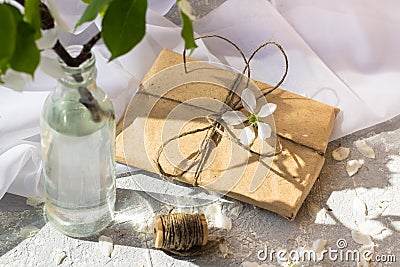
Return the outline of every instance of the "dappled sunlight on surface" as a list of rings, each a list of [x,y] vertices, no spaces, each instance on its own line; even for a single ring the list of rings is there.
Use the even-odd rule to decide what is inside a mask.
[[[313,247],[314,242],[319,239],[327,241],[325,248],[337,249],[337,240],[345,240],[349,250],[368,249],[355,240],[373,240],[375,254],[386,255],[391,254],[400,256],[398,245],[400,226],[400,158],[400,129],[396,132],[385,132],[381,134],[362,134],[366,141],[375,151],[376,159],[365,158],[355,147],[354,142],[361,136],[350,136],[331,143],[326,154],[326,161],[321,173],[295,220],[292,222],[273,213],[228,198],[218,201],[220,196],[213,193],[184,186],[166,181],[153,174],[136,170],[120,176],[117,180],[117,199],[114,223],[100,234],[113,238],[114,250],[110,258],[103,257],[98,249],[98,236],[87,240],[69,238],[59,233],[49,224],[36,226],[40,230],[35,236],[17,240],[5,250],[0,262],[25,264],[47,261],[57,247],[68,252],[63,264],[75,263],[101,265],[111,261],[129,266],[134,258],[136,264],[150,265],[150,262],[162,263],[161,266],[175,265],[194,266],[238,266],[246,260],[263,264],[279,264],[275,261],[260,261],[257,256],[258,252],[266,246],[270,249],[300,250]],[[218,248],[198,257],[188,259],[176,258],[163,252],[152,249],[152,237],[149,231],[153,215],[166,214],[171,211],[175,211],[206,212],[209,216],[217,216],[209,224],[218,224],[225,215],[231,220],[224,220],[223,226],[229,230],[223,229],[224,242],[230,254],[225,259]],[[330,153],[340,145],[350,148],[350,157],[346,160],[363,159],[365,163],[355,176],[349,177],[345,169],[346,161],[334,161]],[[275,170],[284,171],[289,182],[302,186],[302,179],[292,177],[298,175],[299,169],[295,168],[290,172],[285,171],[283,163]],[[298,153],[289,155],[300,167],[305,158]],[[333,262],[326,258],[321,262],[317,262],[319,266],[332,266]],[[197,207],[192,206],[200,203],[204,204]],[[311,263],[304,266],[315,266]],[[341,266],[339,261],[336,266]],[[356,266],[351,264],[345,266]]]

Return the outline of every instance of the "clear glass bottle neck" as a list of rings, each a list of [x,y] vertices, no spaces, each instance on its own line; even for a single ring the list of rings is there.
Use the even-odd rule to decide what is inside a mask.
[[[95,84],[96,79],[97,75],[97,70],[95,64],[95,58],[92,53],[90,57],[78,67],[73,67],[66,65],[63,61],[59,59],[59,62],[63,71],[64,71],[63,76],[59,78],[59,82],[67,88],[92,87],[91,85]],[[68,48],[68,52],[74,57],[80,52],[81,46],[73,46]]]

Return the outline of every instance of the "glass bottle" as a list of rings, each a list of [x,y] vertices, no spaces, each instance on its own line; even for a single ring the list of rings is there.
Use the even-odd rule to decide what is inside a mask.
[[[94,54],[78,67],[69,67],[60,60],[64,75],[58,81],[57,87],[47,98],[44,105],[41,118],[41,134],[46,198],[45,205],[45,212],[47,219],[61,232],[72,237],[83,237],[90,236],[104,229],[112,221],[116,194],[115,183],[115,118],[112,103],[105,93],[96,84],[96,71]],[[74,46],[68,49],[71,55],[76,55],[82,47]]]

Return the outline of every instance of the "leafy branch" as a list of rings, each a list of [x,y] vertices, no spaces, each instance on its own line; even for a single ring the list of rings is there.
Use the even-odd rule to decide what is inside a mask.
[[[41,34],[40,29],[40,20],[38,20],[39,6],[38,0],[27,0],[26,7],[24,15],[23,16],[17,8],[9,4],[0,4],[0,32],[0,38],[5,41],[0,42],[0,77],[10,68],[20,72],[25,72],[32,75],[39,63],[40,59],[40,53],[36,46],[35,41],[40,38]]]
[[[111,54],[110,61],[132,50],[143,38],[146,32],[146,22],[147,0],[81,0],[88,5],[75,27],[95,19],[99,14],[104,16],[102,20],[102,31],[91,38],[82,48],[80,52],[76,57],[72,57],[59,40],[55,40],[52,48],[59,57],[70,67],[78,67],[84,62],[91,57],[91,49],[102,37]],[[48,31],[58,26],[55,17],[54,10],[50,10],[48,6],[39,0],[16,0],[24,9],[24,14],[11,4],[5,3],[0,3],[0,37],[8,42],[0,42],[0,83],[2,82],[1,78],[9,69],[33,75],[40,62],[40,52],[36,42]],[[191,17],[191,9],[187,0],[177,0],[178,5],[183,23],[182,36],[185,41],[185,49],[195,49]],[[113,115],[102,109],[87,87],[82,86],[78,88],[80,96],[80,101],[91,113],[93,121],[98,122]],[[74,75],[75,80],[80,82],[83,78],[79,75]]]
[[[93,46],[102,38],[105,44],[111,53],[110,61],[132,50],[145,36],[146,28],[146,22],[147,0],[81,0],[89,4],[76,24],[76,28],[84,23],[92,21],[99,15],[103,15],[102,24],[102,31],[94,36],[84,45],[78,56],[72,57],[58,39],[52,48],[56,53],[68,66],[77,67],[90,58]],[[15,7],[7,3],[0,3],[0,37],[8,42],[0,42],[0,79],[9,69],[33,75],[40,61],[40,52],[36,41],[42,37],[42,33],[57,26],[54,16],[46,5],[39,0],[15,0],[21,5],[25,7],[24,15]],[[185,41],[185,49],[192,50],[197,47],[194,41],[191,10],[187,0],[177,0],[183,26],[181,35]]]

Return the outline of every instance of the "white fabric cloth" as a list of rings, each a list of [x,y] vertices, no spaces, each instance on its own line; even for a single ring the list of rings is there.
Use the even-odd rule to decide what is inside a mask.
[[[282,87],[291,91],[338,107],[342,110],[336,122],[332,140],[388,119],[400,114],[400,107],[396,102],[400,97],[400,53],[396,52],[400,44],[400,18],[396,12],[400,7],[400,2],[393,0],[384,2],[359,0],[337,1],[291,0],[274,0],[271,4],[264,0],[228,0],[209,14],[193,23],[197,34],[218,34],[229,38],[241,47],[247,56],[264,41],[276,41],[283,46],[289,58],[289,74]],[[41,164],[39,142],[39,121],[42,104],[56,81],[37,70],[34,81],[22,92],[16,92],[0,87],[0,199],[6,191],[26,196],[41,195],[43,191],[41,177]],[[173,4],[173,0],[153,1],[149,2],[146,37],[132,52],[107,64],[109,53],[101,43],[94,50],[97,59],[98,83],[110,96],[119,117],[147,71],[163,47],[181,52],[183,47],[179,28],[163,16]],[[252,63],[252,78],[272,84],[278,81],[284,70],[284,61],[278,49],[271,47],[261,51]],[[218,61],[243,69],[243,63],[238,54],[230,47],[219,40],[198,41],[199,47],[192,56],[201,60]],[[57,0],[52,3],[61,6],[60,12],[67,25],[73,25],[73,21],[80,16],[79,0]],[[84,32],[87,24],[78,29]],[[97,19],[96,25],[101,25]]]

